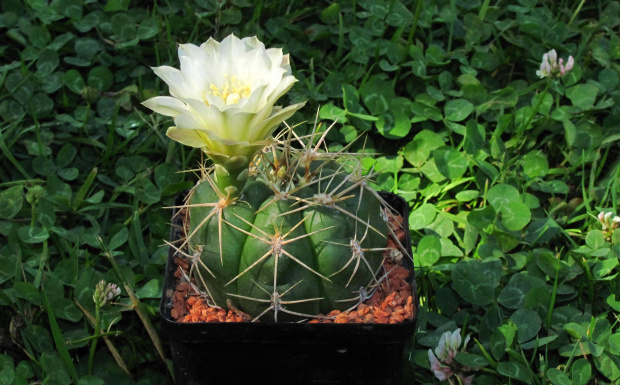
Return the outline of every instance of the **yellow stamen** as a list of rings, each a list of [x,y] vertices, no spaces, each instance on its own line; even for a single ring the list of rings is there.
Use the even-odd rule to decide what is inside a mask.
[[[236,76],[233,77],[220,87],[215,86],[217,85],[211,84],[210,87],[211,91],[209,92],[211,95],[220,97],[227,105],[234,104],[238,103],[241,98],[248,98],[251,94],[251,90],[250,86],[244,84],[240,81],[238,81]],[[228,74],[224,74],[224,79],[228,78]]]

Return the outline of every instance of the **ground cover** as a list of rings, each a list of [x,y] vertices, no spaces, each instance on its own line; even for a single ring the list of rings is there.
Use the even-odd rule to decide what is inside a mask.
[[[200,43],[212,36],[219,40],[233,32],[240,37],[256,35],[270,47],[281,47],[292,56],[293,73],[300,80],[280,104],[308,103],[288,121],[302,134],[313,127],[316,112],[324,122],[339,121],[327,137],[329,147],[336,151],[363,134],[352,150],[366,153],[362,165],[377,172],[375,187],[402,195],[408,201],[420,307],[417,332],[403,356],[404,383],[545,384],[620,384],[620,310],[618,204],[620,176],[620,85],[619,47],[620,3],[615,1],[349,0],[336,1],[156,1],[7,0],[0,8],[0,383],[163,384],[172,382],[163,360],[170,355],[159,337],[157,312],[166,258],[171,206],[176,194],[193,186],[196,176],[178,171],[193,168],[201,154],[172,141],[164,135],[172,120],[152,113],[140,103],[168,91],[149,66],[177,65],[176,43]]]

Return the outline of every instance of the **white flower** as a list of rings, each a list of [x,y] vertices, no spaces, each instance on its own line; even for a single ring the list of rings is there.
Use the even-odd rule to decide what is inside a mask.
[[[453,333],[447,332],[443,333],[441,337],[435,352],[440,360],[447,364],[451,364],[456,354],[457,354],[462,341],[460,333],[462,329],[458,328]],[[467,335],[463,347],[465,348],[471,336]]]
[[[120,295],[121,291],[116,284],[110,283],[106,284],[105,280],[101,280],[97,285],[95,291],[93,295],[93,300],[98,307],[102,307],[113,300],[115,298]]]
[[[600,212],[597,217],[600,223],[601,223],[602,229],[604,231],[608,230],[613,231],[613,229],[617,228],[620,223],[620,217],[618,216],[614,216],[613,212]]]
[[[107,295],[106,297],[107,301],[111,301],[112,300],[116,297],[120,295],[121,291],[120,292],[120,288],[118,288],[116,284],[108,284],[107,291]]]
[[[183,44],[179,47],[180,70],[167,66],[153,68],[154,72],[168,84],[171,96],[153,97],[142,104],[156,112],[174,118],[175,126],[168,129],[167,135],[180,143],[201,149],[217,163],[223,164],[233,158],[242,164],[248,164],[257,151],[269,143],[268,139],[279,124],[294,114],[304,103],[296,104],[283,108],[274,106],[277,100],[290,89],[296,80],[291,74],[289,55],[283,55],[282,49],[268,49],[255,37],[240,39],[231,34],[220,43],[211,38],[201,45]]]
[[[535,74],[541,78],[543,78],[552,75],[552,71],[557,59],[556,51],[553,49],[544,55],[539,69]],[[551,58],[555,58],[555,60],[550,60]]]
[[[439,361],[437,357],[433,353],[432,349],[428,349],[428,355],[431,366],[431,370],[433,371],[436,378],[441,381],[445,381],[453,375],[452,369],[448,366]]]
[[[538,71],[536,71],[536,75],[542,78],[549,76],[562,76],[572,69],[574,65],[574,58],[570,55],[565,67],[564,64],[564,59],[560,58],[558,65],[558,61],[557,52],[553,49],[543,55],[543,58]]]
[[[429,361],[431,365],[431,369],[438,380],[443,381],[448,380],[451,376],[455,375],[460,379],[463,384],[467,385],[471,384],[474,375],[466,376],[465,373],[471,371],[470,368],[461,366],[458,362],[454,360],[459,351],[465,351],[467,344],[471,337],[467,335],[461,347],[461,329],[459,328],[452,332],[447,332],[443,333],[438,344],[433,353],[432,349],[428,350]]]
[[[569,56],[566,66],[564,66],[563,58],[559,60],[560,71],[561,75],[563,75],[572,69],[574,65],[574,58],[571,56]]]

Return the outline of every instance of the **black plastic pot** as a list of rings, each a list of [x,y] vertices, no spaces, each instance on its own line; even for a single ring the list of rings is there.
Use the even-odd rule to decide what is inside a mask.
[[[174,251],[171,247],[167,264],[164,289],[160,306],[162,329],[170,341],[176,384],[229,384],[233,385],[266,384],[400,384],[405,342],[414,334],[415,320],[407,320],[400,324],[331,324],[269,323],[177,323],[170,315],[175,284],[174,273],[176,266],[173,260]],[[404,228],[408,229],[408,210],[406,202],[398,195],[382,193],[383,198],[404,218]],[[405,255],[406,267],[411,270],[410,282],[414,292],[414,304],[417,308],[413,262]],[[173,226],[171,241],[180,237],[178,226]],[[411,242],[407,231],[407,236],[404,245],[411,256]]]

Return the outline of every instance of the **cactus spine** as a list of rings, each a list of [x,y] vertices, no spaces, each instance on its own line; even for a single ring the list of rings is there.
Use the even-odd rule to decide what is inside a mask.
[[[272,321],[295,321],[336,309],[345,310],[352,308],[367,298],[377,283],[377,276],[382,265],[388,229],[384,219],[382,201],[377,193],[367,186],[368,176],[362,176],[360,162],[355,156],[344,152],[332,153],[319,151],[324,135],[319,138],[316,132],[306,137],[299,137],[290,129],[285,132],[286,139],[276,140],[256,157],[249,171],[246,182],[238,196],[231,195],[218,186],[216,172],[209,173],[191,190],[186,202],[188,221],[186,240],[192,263],[191,271],[200,289],[214,306],[233,305],[257,320]]]

